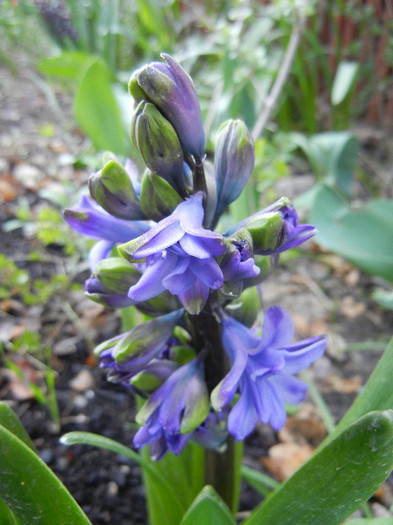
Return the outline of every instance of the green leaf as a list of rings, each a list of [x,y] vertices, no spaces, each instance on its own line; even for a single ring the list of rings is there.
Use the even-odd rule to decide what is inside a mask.
[[[197,524],[210,525],[235,525],[235,522],[231,513],[227,506],[216,492],[211,486],[205,486],[191,505],[179,525],[193,525]]]
[[[318,244],[340,255],[356,266],[371,274],[380,276],[393,283],[393,232],[391,215],[393,214],[393,200],[389,201],[372,200],[360,210],[351,211],[345,200],[332,189],[325,186],[321,186],[316,196],[309,218],[311,223],[315,225],[319,232],[315,239]]]
[[[345,525],[393,525],[393,518],[355,518],[347,520],[342,524]]]
[[[341,420],[332,434],[328,439],[337,436],[340,432],[351,424],[360,417],[373,410],[382,410],[393,409],[393,390],[391,386],[393,374],[393,338],[392,338],[385,351],[367,382],[363,390],[357,397],[352,405],[345,415]]]
[[[393,468],[393,410],[379,412],[370,412],[345,430],[326,446],[320,450],[260,506],[252,514],[244,524],[249,525],[271,524],[290,525],[296,524],[311,525],[318,523],[325,525],[338,525],[358,508],[360,504],[370,498],[387,477]]]
[[[327,184],[337,188],[345,194],[349,196],[352,190],[352,178],[358,151],[358,143],[355,137],[345,131],[338,132],[326,132],[314,135],[309,138],[299,134],[293,135],[293,139],[304,152],[308,159],[317,178]]]
[[[90,63],[97,60],[96,58],[89,54],[75,51],[65,51],[57,57],[49,58],[44,58],[38,65],[38,71],[43,74],[50,76],[53,76],[65,79],[77,79]]]
[[[0,497],[7,506],[26,524],[37,523],[44,525],[68,525],[74,523],[79,525],[90,524],[89,520],[60,481],[46,465],[26,444],[0,424]]]
[[[388,309],[393,310],[393,292],[391,289],[390,291],[381,289],[376,289],[372,294],[372,299],[379,303],[383,307]]]
[[[127,137],[118,105],[112,90],[111,83],[110,73],[108,69],[100,60],[95,60],[87,69],[82,79],[76,96],[75,105],[75,115],[78,122],[83,131],[90,138],[97,149],[109,150],[117,154],[126,155],[127,151]]]
[[[30,437],[21,423],[13,410],[4,402],[0,402],[0,424],[6,429],[13,434],[35,452],[35,447]]]
[[[337,105],[341,103],[345,98],[348,94],[353,84],[359,67],[358,63],[354,62],[347,61],[343,61],[338,66],[333,85],[332,90],[331,97],[331,101],[333,105]]]
[[[148,511],[155,511],[162,521],[156,521],[150,520],[151,524],[160,523],[163,525],[171,525],[179,522],[186,509],[184,502],[179,499],[178,490],[174,488],[183,485],[170,484],[166,476],[166,471],[162,472],[162,461],[156,464],[148,460],[148,449],[142,450],[142,453],[147,452],[147,459],[145,454],[140,454],[117,442],[109,438],[91,433],[87,432],[71,432],[62,436],[60,441],[65,445],[82,444],[90,445],[113,451],[114,453],[123,455],[133,460],[143,468],[144,480],[147,475],[151,484],[155,489],[155,508]],[[145,486],[146,492],[150,489]]]
[[[2,500],[0,498],[0,525],[23,525],[23,524],[12,512]]]
[[[280,483],[263,473],[247,466],[243,465],[241,471],[243,478],[256,490],[263,495],[266,496],[271,493],[272,490],[277,488],[280,484]]]

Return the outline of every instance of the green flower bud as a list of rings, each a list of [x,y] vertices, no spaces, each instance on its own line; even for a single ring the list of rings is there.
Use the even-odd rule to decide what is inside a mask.
[[[117,294],[127,294],[129,287],[136,283],[140,278],[140,273],[134,266],[124,259],[120,257],[109,257],[98,262],[93,274],[92,277],[96,278],[101,284],[107,290]]]
[[[181,307],[181,304],[177,297],[173,295],[167,290],[161,294],[156,297],[146,301],[136,303],[136,308],[144,314],[150,317],[155,317],[177,310]]]
[[[230,303],[226,308],[226,309],[231,316],[244,325],[251,328],[256,320],[258,313],[260,310],[261,304],[258,288],[254,286],[244,290],[238,299]]]
[[[89,187],[92,198],[104,209],[113,216],[123,219],[130,220],[136,220],[145,218],[140,208],[139,202],[131,181],[130,175],[124,167],[120,163],[115,160],[109,160],[101,170],[91,175],[89,181]]]
[[[134,301],[127,296],[130,287],[138,282],[141,273],[132,265],[122,258],[118,257],[109,257],[98,262],[91,277],[86,280],[85,285],[88,297],[96,302],[112,307],[123,307],[133,305]]]
[[[147,167],[152,171],[163,178],[182,195],[185,195],[185,178],[183,174],[183,154],[177,134],[170,122],[166,119],[154,105],[148,102],[141,101],[137,107],[134,114],[131,125],[131,137],[133,142],[139,151]]]
[[[271,212],[259,216],[249,222],[246,227],[247,231],[251,235],[254,252],[259,253],[270,252],[274,250],[276,246],[282,230],[283,222],[282,215],[278,212]]]
[[[130,383],[135,389],[145,393],[150,393],[157,389],[163,383],[166,378],[161,376],[161,374],[157,373],[155,369],[150,370],[148,367],[147,369],[139,373],[130,379]],[[172,371],[176,370],[176,366],[175,363],[170,363],[172,365]],[[169,363],[165,363],[168,368]]]
[[[147,170],[143,176],[140,197],[140,205],[143,212],[146,217],[157,222],[171,214],[176,207],[182,200],[180,196],[166,180],[152,172]]]

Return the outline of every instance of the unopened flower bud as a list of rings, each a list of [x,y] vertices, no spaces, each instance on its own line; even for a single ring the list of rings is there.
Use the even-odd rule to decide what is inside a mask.
[[[220,127],[217,136],[214,162],[214,166],[217,188],[217,202],[215,218],[217,220],[229,204],[238,198],[249,178],[254,166],[254,145],[252,137],[249,131],[243,122],[239,120],[229,120]]]
[[[166,180],[147,169],[143,177],[140,198],[141,209],[146,217],[157,222],[170,215],[182,200],[180,196]]]
[[[89,298],[102,304],[112,307],[122,307],[136,304],[127,296],[129,288],[139,280],[140,274],[136,268],[120,257],[109,257],[98,262],[92,275],[85,283],[86,290]]]
[[[178,365],[172,361],[161,359],[155,359],[148,364],[143,371],[140,372],[131,378],[130,383],[134,389],[144,393],[150,393],[157,389],[178,367]]]
[[[205,420],[209,413],[209,404],[208,393],[204,377],[203,362],[197,358],[177,369],[148,399],[136,416],[136,421],[143,425],[147,424],[153,420],[160,424],[169,431],[184,434],[191,432],[200,424]]]
[[[171,123],[178,135],[181,145],[185,151],[197,158],[202,158],[204,151],[205,140],[199,103],[192,80],[177,62],[170,56],[164,53],[160,55],[166,62],[153,62],[146,65],[134,72],[129,83],[129,91],[138,103],[142,99],[152,102]]]
[[[314,226],[308,224],[302,225],[298,225],[298,216],[289,199],[283,197],[267,208],[259,212],[244,220],[232,229],[228,234],[232,234],[231,239],[235,231],[237,236],[241,230],[246,229],[252,238],[254,254],[265,255],[278,254],[288,249],[295,247],[304,242],[317,233],[317,231]]]
[[[226,310],[231,316],[239,322],[248,327],[252,327],[256,320],[261,307],[261,300],[259,296],[259,289],[255,286],[253,286],[244,290],[238,299],[228,304]]]
[[[123,219],[132,220],[144,219],[144,216],[140,208],[138,198],[135,192],[129,173],[117,160],[110,159],[100,171],[91,175],[89,181],[89,187],[92,198],[104,209],[113,216]]]
[[[145,366],[158,355],[160,351],[164,349],[173,332],[174,328],[182,316],[184,312],[183,310],[178,310],[162,316],[148,321],[135,327],[131,331],[111,339],[102,343],[96,348],[94,352],[102,361],[101,366],[106,367],[110,366],[122,372],[127,372],[134,376],[146,367]]]
[[[184,194],[185,188],[185,179],[183,173],[183,155],[180,143],[176,132],[171,124],[160,112],[153,104],[142,100],[137,107],[134,114],[131,125],[131,137],[135,145],[139,151],[146,165],[149,169],[165,179],[177,190]]]

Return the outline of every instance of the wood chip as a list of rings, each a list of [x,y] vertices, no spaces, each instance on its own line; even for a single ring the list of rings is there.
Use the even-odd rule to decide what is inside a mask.
[[[260,460],[263,465],[275,478],[281,482],[288,478],[310,458],[314,450],[312,446],[306,444],[304,445],[300,445],[296,443],[281,443],[269,448],[269,457],[262,457]]]

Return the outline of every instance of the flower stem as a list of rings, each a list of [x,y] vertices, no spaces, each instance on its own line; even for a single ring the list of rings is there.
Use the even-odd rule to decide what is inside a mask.
[[[229,362],[223,347],[221,322],[215,312],[218,304],[216,300],[215,294],[211,294],[203,311],[198,315],[190,316],[195,346],[200,354],[202,351],[205,355],[205,375],[209,393],[213,390],[229,370]],[[242,446],[234,442],[233,438],[229,435],[224,451],[214,450],[206,450],[205,457],[205,483],[211,485],[223,499],[234,514],[237,510],[240,486],[240,473],[242,453]]]
[[[234,515],[238,509],[240,490],[241,472],[241,468],[243,447],[243,443],[236,443],[230,434],[227,440],[226,449],[222,452],[215,450],[206,450],[205,455],[205,483],[214,487],[214,488],[231,510]]]

